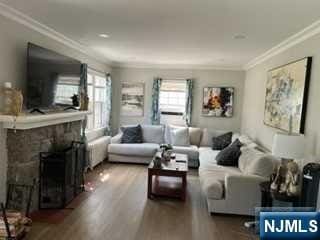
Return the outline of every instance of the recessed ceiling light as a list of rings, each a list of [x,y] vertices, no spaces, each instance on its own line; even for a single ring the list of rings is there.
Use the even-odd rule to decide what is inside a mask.
[[[109,38],[109,35],[105,34],[99,34],[99,37],[105,38]]]
[[[240,35],[235,35],[233,38],[237,40],[241,40],[246,38],[246,36],[244,35],[238,34]]]

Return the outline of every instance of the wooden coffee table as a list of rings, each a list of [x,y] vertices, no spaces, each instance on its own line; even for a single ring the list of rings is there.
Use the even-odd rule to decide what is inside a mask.
[[[176,157],[167,162],[163,163],[161,168],[154,168],[154,164],[153,161],[149,164],[148,169],[148,198],[151,199],[158,196],[167,197],[179,198],[184,201],[186,197],[187,176],[188,168],[188,156],[184,154],[176,154]]]

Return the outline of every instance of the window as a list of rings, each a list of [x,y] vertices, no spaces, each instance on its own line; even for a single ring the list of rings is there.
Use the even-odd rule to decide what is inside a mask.
[[[88,114],[87,130],[92,130],[107,127],[107,106],[106,102],[107,98],[106,93],[107,93],[106,88],[106,77],[101,73],[100,73],[93,71],[89,71],[87,78],[88,87],[89,105],[89,110],[93,113],[89,115]]]
[[[75,77],[71,75],[64,75],[62,76],[58,76],[57,82],[57,86],[55,98],[55,103],[64,104],[72,104],[72,100],[71,100],[70,96],[73,96],[74,94],[78,94],[79,84],[80,86],[80,81],[78,77]]]
[[[186,99],[186,80],[163,80],[161,85],[160,92],[160,104],[161,118],[161,122],[165,124],[184,124],[183,115],[185,113]]]

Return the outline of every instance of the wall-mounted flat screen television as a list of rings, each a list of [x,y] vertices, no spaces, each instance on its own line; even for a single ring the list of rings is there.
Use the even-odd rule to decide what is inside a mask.
[[[83,84],[81,81],[81,62],[74,59],[36,45],[28,42],[27,77],[27,93],[26,104],[28,109],[34,109],[45,110],[56,109],[77,108],[79,107],[79,97]]]

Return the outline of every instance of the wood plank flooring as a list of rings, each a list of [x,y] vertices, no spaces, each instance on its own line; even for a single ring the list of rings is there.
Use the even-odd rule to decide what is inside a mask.
[[[27,240],[116,240],[191,240],[199,239],[226,240],[259,239],[255,235],[244,228],[243,224],[248,218],[244,217],[225,215],[209,215],[204,197],[201,195],[199,181],[196,170],[192,170],[188,173],[187,198],[185,202],[169,199],[147,200],[147,167],[142,165],[116,164],[103,164],[88,175],[88,179],[101,178],[101,182],[88,198],[84,201],[60,224],[53,225],[35,222],[31,231],[27,236]]]

